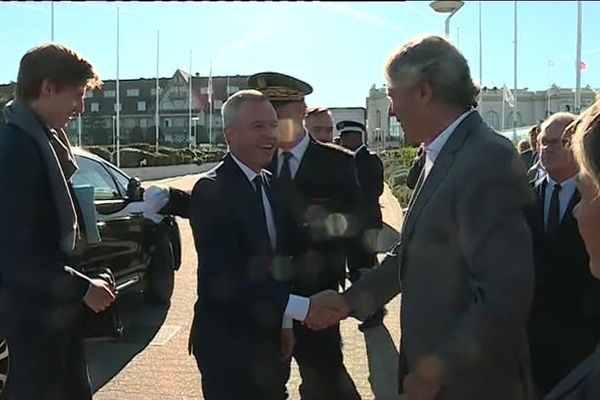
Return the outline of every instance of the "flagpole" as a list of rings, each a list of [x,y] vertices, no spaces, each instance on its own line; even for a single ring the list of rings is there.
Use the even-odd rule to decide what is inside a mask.
[[[504,134],[505,126],[505,103],[506,89],[506,85],[504,85],[502,89],[502,106],[501,111],[502,119],[501,126],[501,130]]]
[[[51,1],[51,42],[54,42],[54,1]]]
[[[212,119],[213,103],[212,96],[213,98],[212,69],[212,61],[210,65],[209,76],[209,85],[208,92],[209,98],[208,96],[209,106],[209,140],[210,144],[213,144],[213,139],[212,130],[213,126]]]
[[[78,113],[78,147],[81,147],[82,145],[82,128],[81,113]]]
[[[582,36],[582,0],[577,0],[577,39],[576,50],[577,54],[576,67],[576,85],[575,104],[575,108],[574,112],[579,114],[581,106],[581,58]]]
[[[116,137],[117,167],[120,167],[120,107],[120,92],[119,69],[119,7],[117,7],[117,55],[116,60],[117,64],[116,85]]]
[[[189,145],[189,149],[192,149],[192,50],[190,50],[190,63],[189,82],[189,86],[188,91],[189,95],[188,98],[188,129]]]
[[[157,45],[156,70],[155,105],[155,152],[158,153],[159,149],[159,127],[160,123],[159,116],[159,30],[157,30]]]
[[[482,53],[482,9],[481,0],[479,0],[479,84],[480,88],[479,101],[479,109],[482,114],[483,112],[483,99],[482,84],[483,86],[482,71],[483,56]]]
[[[518,1],[514,0],[514,92],[513,97],[514,95],[513,118],[513,140],[516,139],[516,128],[518,107],[517,106],[518,97],[517,82],[517,45],[518,47],[517,40],[517,2]]]

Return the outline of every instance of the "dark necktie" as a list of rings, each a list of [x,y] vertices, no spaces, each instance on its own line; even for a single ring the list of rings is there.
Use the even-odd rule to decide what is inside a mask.
[[[279,182],[283,184],[291,184],[292,180],[292,177],[290,165],[290,160],[293,156],[292,153],[285,151],[287,152],[283,152],[283,161],[281,169],[279,176]]]
[[[262,228],[268,240],[269,238],[265,210],[262,192],[263,192],[263,188],[264,184],[262,175],[257,175],[253,180],[255,187],[257,201],[259,208],[259,214]]]
[[[560,184],[555,184],[554,189],[551,196],[546,232],[548,237],[551,238],[556,237],[557,233],[558,234],[560,222],[560,205],[559,194],[562,188]]]

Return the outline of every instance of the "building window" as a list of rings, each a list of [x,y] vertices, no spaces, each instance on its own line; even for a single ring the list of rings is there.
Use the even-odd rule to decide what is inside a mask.
[[[164,127],[168,128],[172,126],[172,122],[170,118],[166,118],[164,121]]]
[[[126,92],[127,96],[130,97],[135,97],[139,96],[139,89],[128,89]]]
[[[497,112],[493,111],[488,111],[485,115],[485,122],[493,128],[497,130],[502,129],[499,125],[499,116]]]
[[[115,103],[113,106],[115,112],[116,112],[118,108],[119,111],[122,111],[122,104],[120,103]]]
[[[105,90],[104,93],[104,97],[107,98],[112,98],[116,97],[116,91],[114,90]]]
[[[148,125],[148,120],[145,118],[141,118],[139,122],[139,126],[142,128],[146,128]]]
[[[240,90],[238,86],[227,86],[227,94],[229,95],[235,93]]]
[[[185,124],[185,119],[183,118],[175,118],[173,127],[174,126],[177,127],[183,127],[187,124]]]
[[[93,90],[86,90],[85,94],[85,98],[89,98],[93,97]]]
[[[376,118],[377,128],[380,129],[381,129],[381,114],[380,110],[376,110]]]
[[[144,101],[138,101],[137,104],[137,110],[140,111],[146,111],[146,102]]]
[[[151,91],[151,95],[154,96],[156,95],[156,88],[152,88]],[[161,88],[159,88],[159,95],[161,91]]]
[[[131,118],[128,118],[124,119],[124,126],[127,128],[134,128],[135,126],[135,119]]]
[[[99,112],[99,103],[92,103],[91,102],[90,107],[91,112]]]

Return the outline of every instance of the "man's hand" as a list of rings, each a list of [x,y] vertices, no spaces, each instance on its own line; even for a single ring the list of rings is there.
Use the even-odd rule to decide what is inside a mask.
[[[410,373],[403,379],[403,389],[407,400],[437,400],[441,399],[441,384],[439,379],[433,377],[429,378],[425,378],[415,373]]]
[[[89,289],[83,300],[86,305],[96,313],[104,310],[110,306],[115,299],[115,295],[111,289],[110,285],[102,279],[92,279]]]
[[[308,315],[304,321],[308,327],[314,330],[321,330],[335,325],[347,317],[350,312],[350,308],[342,295],[332,290],[326,290],[310,297],[310,303]]]
[[[295,343],[295,339],[293,329],[284,328],[281,332],[281,361],[285,361],[291,358],[293,350]]]

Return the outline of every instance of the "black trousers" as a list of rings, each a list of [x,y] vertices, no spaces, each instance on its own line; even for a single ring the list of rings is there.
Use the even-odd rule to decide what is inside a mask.
[[[298,365],[302,381],[299,389],[302,400],[360,400],[361,398],[352,379],[349,375],[343,363],[343,356],[341,348],[341,338],[339,325],[322,331],[313,331],[299,323],[295,323],[294,330],[296,341],[293,356]]]
[[[279,361],[278,342],[276,348],[271,344],[259,343],[247,345],[252,348],[240,349],[233,346],[228,348],[215,337],[211,339],[202,335],[195,340],[194,347],[194,354],[201,376],[204,400],[282,400],[287,399],[286,383],[287,371],[287,362]],[[256,357],[249,357],[245,350],[249,350],[255,353]]]
[[[5,389],[0,396],[0,400],[92,400],[91,388],[85,359],[83,339],[79,331],[68,332],[64,331],[49,333],[38,330],[34,332],[22,332],[10,334],[7,340],[9,351],[9,372]]]

